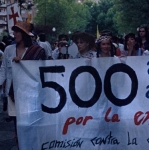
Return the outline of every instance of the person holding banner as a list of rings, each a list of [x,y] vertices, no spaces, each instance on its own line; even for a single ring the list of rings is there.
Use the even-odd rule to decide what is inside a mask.
[[[17,21],[17,22],[12,28],[14,36],[14,38],[17,44],[14,44],[6,47],[4,53],[4,57],[1,68],[0,73],[0,86],[1,84],[1,87],[6,79],[6,89],[5,91],[7,96],[8,104],[8,115],[12,117],[14,120],[15,126],[16,128],[16,120],[15,101],[13,87],[12,80],[13,82],[12,75],[12,61],[17,62],[18,62],[21,60],[34,60],[45,59],[45,52],[43,48],[32,43],[31,35],[32,37],[33,35],[30,31],[31,26],[30,25],[30,24],[25,22],[19,21]],[[15,127],[16,137],[16,142],[17,140],[17,131]]]
[[[142,49],[138,47],[140,46],[139,45],[137,41],[136,37],[134,33],[130,33],[126,35],[125,38],[124,48],[126,52],[126,56],[141,56],[143,53]]]
[[[95,45],[95,41],[93,37],[94,36],[92,36],[89,34],[85,32],[79,32],[79,33],[75,35],[74,41],[76,44],[78,48],[78,52],[79,51],[75,58],[91,58],[96,57],[96,52],[94,51]]]
[[[115,53],[114,55],[115,50],[112,43],[111,38],[112,37],[108,36],[104,35],[106,36],[101,36],[98,41],[98,48],[99,46],[97,53],[97,58],[100,57],[111,57],[115,55]]]

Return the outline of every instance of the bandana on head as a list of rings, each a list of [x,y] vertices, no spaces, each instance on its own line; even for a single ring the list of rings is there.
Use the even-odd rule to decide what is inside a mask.
[[[111,37],[109,36],[100,36],[100,39],[99,37],[98,42],[100,42],[104,40],[111,40]]]

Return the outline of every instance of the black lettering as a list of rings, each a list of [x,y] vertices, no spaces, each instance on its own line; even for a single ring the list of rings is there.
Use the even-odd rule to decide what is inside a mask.
[[[125,64],[121,64],[123,63],[119,64],[115,64],[113,65],[107,70],[104,81],[104,90],[105,94],[107,97],[114,105],[119,106],[124,106],[130,104],[136,96],[138,88],[138,80],[135,72],[132,68]],[[111,77],[114,73],[118,73],[116,72],[123,72],[127,74],[130,78],[132,82],[131,86],[131,90],[130,94],[127,98],[123,99],[120,99],[114,96],[111,89]]]
[[[90,66],[83,66],[76,68],[72,73],[70,77],[69,86],[69,91],[73,102],[78,106],[83,108],[87,108],[93,106],[98,100],[100,96],[102,89],[102,84],[101,79],[96,69]],[[93,96],[90,100],[86,101],[84,101],[81,99],[79,97],[76,92],[75,87],[76,87],[75,82],[76,79],[79,74],[84,73],[84,72],[88,72],[89,73],[94,77],[95,81],[95,90]],[[85,88],[85,85],[84,86]]]
[[[44,147],[45,145],[49,143],[50,142],[45,142],[47,143],[43,143],[41,149],[41,150],[45,150],[48,149]]]
[[[44,80],[44,73],[50,72],[51,73],[60,73],[65,72],[65,67],[63,66],[52,66],[48,67],[39,67],[40,73],[40,77],[42,85],[43,88],[47,87],[52,88],[59,93],[60,99],[60,101],[57,107],[55,108],[50,108],[42,104],[41,107],[42,107],[42,111],[46,112],[47,113],[56,113],[60,112],[65,105],[66,103],[66,93],[63,87],[61,86],[57,83],[52,81],[46,82]]]

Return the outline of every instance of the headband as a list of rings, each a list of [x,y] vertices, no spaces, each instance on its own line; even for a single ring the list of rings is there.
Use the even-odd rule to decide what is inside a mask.
[[[104,40],[111,40],[111,37],[109,36],[100,36],[100,39],[99,37],[98,42],[100,42]]]

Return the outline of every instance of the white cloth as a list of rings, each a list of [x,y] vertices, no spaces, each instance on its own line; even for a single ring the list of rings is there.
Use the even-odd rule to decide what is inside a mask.
[[[74,59],[75,57],[76,56],[78,52],[78,48],[76,44],[72,41],[71,42],[71,43],[69,47],[68,48],[68,52]]]
[[[47,41],[43,42],[39,41],[38,45],[39,43],[39,47],[40,45],[43,49],[44,48],[46,56],[46,60],[47,59],[52,55],[52,49],[50,43]]]
[[[72,40],[70,46],[68,47],[68,53],[70,55],[70,58],[75,58],[76,55],[77,55],[78,52],[78,48],[77,45]],[[58,58],[60,52],[59,51],[58,47],[52,51],[52,57],[54,60]],[[61,49],[61,52],[63,53]],[[64,52],[64,54],[67,52]],[[64,47],[66,49],[66,47]],[[65,51],[66,51],[66,50]]]
[[[149,50],[145,50],[142,55],[143,56],[149,56]]]
[[[12,44],[14,45],[7,46],[4,52],[4,59],[3,59],[0,71],[0,85],[2,85],[6,79],[6,84],[5,93],[7,97],[8,95],[11,84],[12,80],[12,61],[15,56],[16,58],[16,44]],[[15,108],[14,104],[11,100],[9,96],[8,98],[8,112],[10,116],[15,116]]]
[[[52,56],[53,60],[60,59],[57,57],[59,57],[60,51],[57,47],[54,51],[53,49]],[[66,47],[63,47],[61,50],[61,54],[66,54]],[[68,59],[72,59],[73,57],[74,56],[70,56],[72,55],[68,53],[69,55]],[[62,59],[64,58],[59,58],[61,59]]]
[[[6,90],[5,88],[6,92],[6,95],[8,95],[8,94],[12,80],[12,61],[15,56],[16,58],[16,44],[12,44],[14,45],[7,46],[4,52],[4,58],[2,62],[0,73],[0,85],[2,85],[6,79]]]
[[[92,58],[98,56],[95,54],[97,53],[91,50],[90,50],[88,51],[83,54],[78,53],[75,58],[89,58],[87,57]]]
[[[124,51],[124,44],[119,43],[118,46],[121,52]]]
[[[59,51],[58,47],[52,51],[52,57],[54,60],[58,58],[59,54]]]
[[[16,116],[16,112],[15,103],[12,101],[10,96],[7,97],[8,103],[8,107],[7,105],[8,111],[8,115],[11,116]]]

